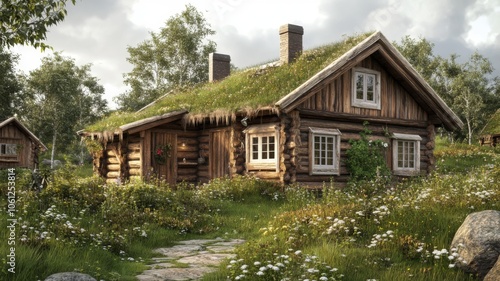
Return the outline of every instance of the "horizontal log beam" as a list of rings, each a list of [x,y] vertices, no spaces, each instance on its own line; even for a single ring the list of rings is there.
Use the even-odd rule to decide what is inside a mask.
[[[305,117],[309,117],[323,119],[333,119],[341,121],[356,122],[362,122],[367,121],[374,124],[391,124],[403,126],[418,127],[425,128],[428,126],[428,122],[424,120],[410,120],[390,118],[358,115],[349,114],[345,113],[332,112],[312,110],[308,109],[299,109],[301,116]]]

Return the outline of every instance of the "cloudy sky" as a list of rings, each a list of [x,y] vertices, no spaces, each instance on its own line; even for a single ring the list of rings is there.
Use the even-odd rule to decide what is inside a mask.
[[[229,54],[234,65],[241,68],[278,58],[279,52],[278,30],[280,25],[288,23],[304,26],[304,48],[307,49],[339,40],[345,34],[349,35],[372,30],[380,30],[392,41],[399,41],[404,36],[423,37],[435,44],[435,53],[445,57],[454,52],[466,59],[476,50],[491,61],[495,69],[495,75],[500,75],[500,0],[428,0],[410,1],[388,0],[216,0],[179,0],[175,1],[159,0],[77,0],[76,7],[70,4],[65,21],[50,29],[47,42],[56,51],[62,51],[64,55],[74,58],[79,65],[92,63],[92,75],[98,77],[106,90],[106,98],[113,108],[112,98],[128,89],[123,83],[123,75],[133,68],[127,61],[127,46],[135,46],[139,43],[150,38],[149,31],[157,32],[169,17],[179,13],[190,3],[203,13],[217,35],[211,37],[217,44],[217,52]],[[30,47],[18,46],[12,49],[21,56],[18,68],[26,73],[39,67],[41,58],[48,55]]]

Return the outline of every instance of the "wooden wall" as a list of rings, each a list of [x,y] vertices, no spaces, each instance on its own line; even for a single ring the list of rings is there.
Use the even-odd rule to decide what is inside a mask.
[[[20,167],[33,168],[38,162],[37,156],[38,154],[38,148],[17,126],[12,123],[10,123],[1,128],[0,129],[0,143],[10,144],[14,144],[18,145],[17,157],[0,157],[0,168],[7,168]]]
[[[375,70],[381,73],[380,81],[381,101],[381,110],[360,108],[351,106],[352,70],[346,72],[336,79],[327,79],[311,90],[314,94],[298,107],[299,108],[322,111],[377,117],[411,120],[427,121],[427,114],[417,103],[405,89],[372,57],[367,57],[355,67],[362,67]]]
[[[341,186],[345,185],[349,178],[349,171],[347,170],[345,162],[347,149],[350,147],[349,140],[360,138],[359,133],[363,130],[363,126],[361,122],[353,122],[323,119],[305,118],[298,119],[297,117],[292,117],[294,124],[291,129],[298,129],[298,132],[292,132],[291,135],[296,137],[290,138],[288,144],[290,154],[285,157],[290,159],[288,173],[289,173],[290,183],[298,182],[305,185],[314,186],[320,186],[324,183],[329,183],[332,179],[337,184]],[[309,175],[309,131],[309,127],[320,128],[337,129],[341,131],[340,164],[340,175]],[[371,123],[368,128],[373,132],[370,138],[374,140],[378,139],[388,143],[389,146],[386,152],[386,159],[389,167],[392,171],[392,141],[385,133],[398,133],[419,135],[422,139],[420,143],[420,170],[422,175],[426,174],[434,168],[435,162],[433,155],[434,143],[434,126],[422,127],[408,127],[397,125]]]

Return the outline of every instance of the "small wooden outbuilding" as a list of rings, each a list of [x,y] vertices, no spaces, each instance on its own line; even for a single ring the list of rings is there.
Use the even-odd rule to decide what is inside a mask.
[[[286,25],[280,28],[280,61],[235,73],[227,77],[213,74],[209,77],[219,77],[204,85],[170,94],[140,112],[112,116],[79,133],[83,136],[99,144],[94,152],[94,170],[110,181],[125,180],[135,176],[147,179],[152,175],[161,177],[173,184],[183,181],[197,183],[224,176],[249,175],[286,184],[299,183],[311,186],[320,185],[331,180],[341,184],[348,181],[350,175],[344,162],[350,139],[359,139],[364,121],[368,121],[373,138],[387,142],[387,163],[396,177],[428,174],[434,167],[435,128],[440,125],[449,130],[459,129],[464,125],[460,120],[382,33],[367,34],[348,38],[333,45],[302,52],[302,26]],[[215,54],[210,57],[211,72],[227,73],[230,59],[227,55]]]
[[[32,169],[38,167],[38,156],[39,152],[47,150],[47,147],[31,132],[15,117],[12,117],[0,123],[0,168],[9,168],[22,167]]]
[[[491,117],[481,132],[479,140],[481,145],[488,146],[494,146],[494,147],[500,144],[500,109],[498,109]]]

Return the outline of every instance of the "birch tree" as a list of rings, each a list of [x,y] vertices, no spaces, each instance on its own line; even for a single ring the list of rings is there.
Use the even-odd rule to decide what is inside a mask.
[[[208,54],[215,51],[216,43],[208,39],[209,36],[215,34],[201,13],[193,5],[187,5],[184,11],[168,19],[164,27],[157,33],[151,32],[151,38],[134,47],[128,47],[129,56],[128,61],[134,66],[132,71],[124,75],[124,83],[131,87],[129,91],[117,97],[116,101],[123,110],[135,111],[148,104],[175,87],[195,84],[204,81],[208,80]]]
[[[42,59],[42,65],[37,69],[31,72],[27,78],[26,87],[26,94],[27,100],[24,107],[24,117],[26,121],[43,142],[50,143],[52,164],[57,152],[68,153],[78,141],[76,132],[88,124],[103,116],[106,112],[106,103],[103,99],[104,89],[90,73],[90,65],[76,66],[74,59],[62,56],[59,52]]]

